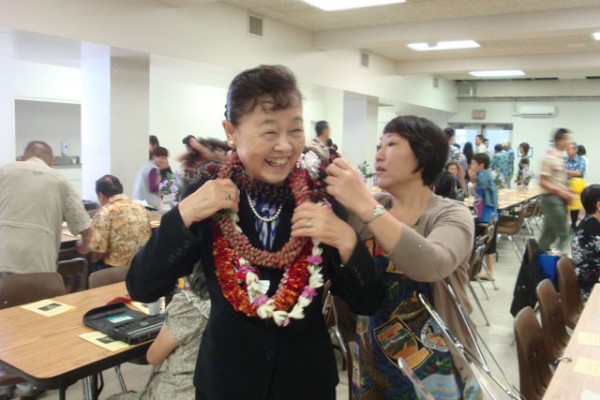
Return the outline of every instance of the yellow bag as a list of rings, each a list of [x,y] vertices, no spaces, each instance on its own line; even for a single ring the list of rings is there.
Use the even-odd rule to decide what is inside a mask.
[[[581,192],[584,190],[587,185],[584,179],[580,177],[574,177],[569,180],[569,187],[574,195],[568,207],[569,210],[579,210],[583,208],[580,197]]]

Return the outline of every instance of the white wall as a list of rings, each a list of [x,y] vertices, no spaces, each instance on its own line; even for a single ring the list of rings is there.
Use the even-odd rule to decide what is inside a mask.
[[[61,141],[65,141],[69,147],[68,156],[81,156],[81,137],[80,133],[81,115],[80,104],[39,101],[16,100],[15,105],[16,133],[16,152],[20,155],[29,141],[42,140],[48,143],[52,148],[55,156],[61,156]]]
[[[553,117],[544,117],[530,118],[513,115],[515,108],[515,101],[509,99],[487,100],[462,100],[459,104],[459,112],[451,118],[449,122],[505,123],[513,123],[513,134],[512,143],[515,150],[520,142],[527,142],[534,147],[534,156],[531,163],[532,170],[538,174],[541,158],[548,147],[553,130],[562,127],[569,129],[574,133],[574,140],[579,143],[585,145],[590,161],[586,177],[587,183],[600,183],[600,169],[594,163],[600,154],[600,142],[598,138],[598,132],[600,125],[600,100],[580,98],[571,100],[560,99],[556,100],[529,100],[530,104],[555,105],[558,113]],[[486,109],[486,117],[484,121],[471,121],[471,113],[473,109]],[[518,103],[524,103],[521,99]]]

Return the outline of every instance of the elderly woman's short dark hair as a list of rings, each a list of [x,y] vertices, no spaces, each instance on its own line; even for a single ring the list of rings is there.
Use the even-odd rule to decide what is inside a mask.
[[[231,83],[228,91],[225,115],[226,119],[236,126],[240,123],[240,119],[245,115],[252,112],[257,106],[263,104],[264,97],[268,97],[271,104],[271,110],[274,111],[286,109],[297,103],[301,104],[302,98],[294,74],[286,67],[279,65],[261,65],[261,66],[243,71],[235,77]]]
[[[581,196],[581,201],[585,210],[587,214],[594,214],[596,211],[596,205],[600,200],[600,184],[593,184],[588,186],[582,191]]]
[[[399,116],[388,122],[384,129],[383,133],[394,133],[404,138],[408,141],[412,151],[417,159],[418,163],[414,172],[421,171],[423,184],[430,186],[443,169],[448,158],[449,147],[447,135],[435,124],[431,120],[410,115],[412,116]]]

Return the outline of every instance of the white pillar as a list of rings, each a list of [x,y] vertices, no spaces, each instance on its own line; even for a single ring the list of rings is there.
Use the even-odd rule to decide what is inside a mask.
[[[0,30],[0,75],[2,83],[0,86],[0,164],[15,161],[17,153],[21,154],[23,149],[16,150],[15,146],[16,142],[15,135],[15,79],[15,64],[13,58],[13,45],[12,34],[4,30]]]
[[[131,195],[134,179],[141,166],[148,161],[149,113],[150,59],[148,54],[128,52],[117,56],[113,53],[112,62],[111,89],[111,173],[119,178],[123,184],[125,193]]]
[[[81,100],[81,153],[82,175],[82,199],[96,200],[95,181],[100,177],[110,172],[111,159],[110,148],[111,143],[110,118],[110,47],[88,43],[82,43],[81,54],[82,93]]]
[[[125,193],[130,194],[136,172],[148,158],[149,100],[149,56],[139,53],[112,49],[99,45],[84,43],[82,47],[82,100],[81,104],[82,126],[82,198],[92,200],[96,199],[95,180],[106,174],[116,175],[123,184]]]

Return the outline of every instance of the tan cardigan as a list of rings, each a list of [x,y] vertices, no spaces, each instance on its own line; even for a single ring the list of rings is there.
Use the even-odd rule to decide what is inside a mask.
[[[432,193],[426,208],[421,216],[415,229],[405,229],[392,251],[386,255],[398,270],[413,280],[430,283],[433,300],[433,306],[455,336],[475,355],[474,344],[461,318],[455,303],[444,284],[450,284],[467,313],[473,311],[465,291],[469,280],[469,261],[474,241],[474,222],[468,208],[457,201],[437,196]],[[374,236],[363,222],[355,216],[350,216],[349,222],[359,234],[363,241]],[[460,356],[452,352],[454,361],[464,381],[471,379],[472,374]],[[374,196],[388,210],[392,204],[391,195],[384,193],[379,193]]]

